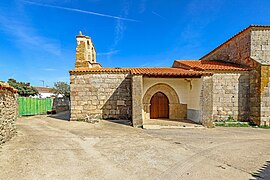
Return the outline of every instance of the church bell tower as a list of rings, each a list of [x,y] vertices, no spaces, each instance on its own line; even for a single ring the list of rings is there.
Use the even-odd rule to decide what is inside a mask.
[[[82,34],[81,30],[78,35],[76,37],[77,44],[76,53],[76,61],[75,68],[101,68],[102,66],[98,63],[96,61],[96,51],[93,43],[90,37]]]

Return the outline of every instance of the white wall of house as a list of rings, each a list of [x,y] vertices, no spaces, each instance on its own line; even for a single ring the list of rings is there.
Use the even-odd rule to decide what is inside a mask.
[[[40,98],[45,98],[50,97],[54,95],[53,93],[40,93]]]
[[[53,93],[40,93],[37,95],[33,97],[38,98],[46,98],[50,97],[55,96]],[[61,95],[56,96],[59,97],[60,98],[64,96]]]

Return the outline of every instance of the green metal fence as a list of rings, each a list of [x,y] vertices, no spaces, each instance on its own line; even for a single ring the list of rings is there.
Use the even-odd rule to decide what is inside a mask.
[[[24,97],[20,97],[18,98],[19,106],[19,115],[31,115],[46,114],[48,110],[52,110],[53,100],[50,98],[40,99],[42,98],[32,98]]]

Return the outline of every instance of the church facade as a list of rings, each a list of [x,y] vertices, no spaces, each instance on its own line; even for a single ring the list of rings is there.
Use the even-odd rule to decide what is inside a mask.
[[[105,68],[96,62],[96,52],[91,38],[80,33],[77,37],[76,60],[75,69],[70,70],[71,114],[71,120],[78,120],[87,118],[98,119],[129,119],[134,127],[141,127],[146,119],[188,119],[201,124],[211,127],[214,120],[220,120],[230,118],[241,121],[252,121],[259,125],[270,125],[270,91],[269,87],[270,69],[270,26],[259,26],[251,25],[234,36],[198,60],[174,60],[172,67],[162,68]]]

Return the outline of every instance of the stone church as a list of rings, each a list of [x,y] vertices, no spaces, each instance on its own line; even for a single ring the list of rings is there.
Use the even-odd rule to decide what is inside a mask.
[[[70,70],[71,96],[71,120],[85,119],[86,117],[94,119],[129,119],[134,127],[141,127],[146,119],[169,119],[173,120],[186,119],[211,127],[213,120],[221,120],[230,117],[240,121],[252,121],[259,125],[270,125],[270,91],[269,87],[270,67],[270,26],[263,26],[251,25],[235,35],[225,42],[198,60],[176,60],[172,63],[172,67],[158,68],[103,68],[96,60],[96,51],[93,43],[90,37],[80,34],[76,37],[77,41],[75,69]]]

